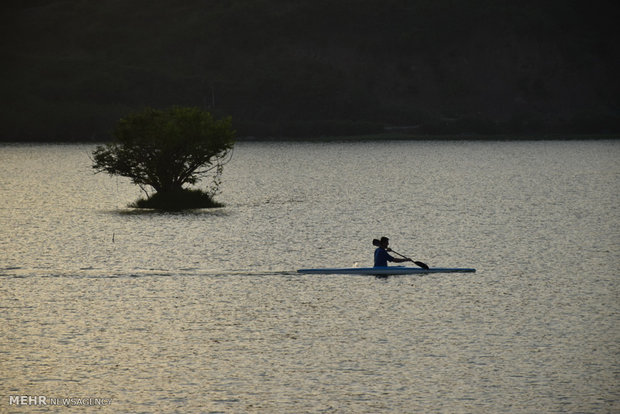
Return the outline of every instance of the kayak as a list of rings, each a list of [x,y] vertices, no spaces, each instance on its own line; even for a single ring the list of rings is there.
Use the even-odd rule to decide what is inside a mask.
[[[416,274],[439,273],[468,273],[477,271],[473,268],[431,268],[427,269],[401,266],[389,266],[385,267],[355,268],[327,268],[301,269],[297,270],[298,273],[307,274],[340,274],[363,275],[397,275]]]

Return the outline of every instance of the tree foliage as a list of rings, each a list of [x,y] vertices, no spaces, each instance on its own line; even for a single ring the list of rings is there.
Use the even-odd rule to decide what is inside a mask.
[[[93,167],[95,171],[128,177],[148,194],[148,186],[161,196],[180,194],[190,185],[195,185],[202,179],[211,176],[213,180],[206,194],[211,197],[217,193],[223,166],[229,158],[234,144],[234,133],[230,118],[216,120],[210,113],[194,107],[174,107],[164,110],[148,108],[121,119],[116,126],[113,133],[115,141],[109,144],[97,146],[93,153]]]

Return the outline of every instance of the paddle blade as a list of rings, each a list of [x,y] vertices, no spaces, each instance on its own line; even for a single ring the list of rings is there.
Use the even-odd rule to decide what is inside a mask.
[[[414,261],[415,264],[420,267],[426,270],[429,269],[429,266],[422,262],[418,261]]]

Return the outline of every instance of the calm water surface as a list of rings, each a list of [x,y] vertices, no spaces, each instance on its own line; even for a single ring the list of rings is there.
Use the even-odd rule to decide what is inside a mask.
[[[135,412],[314,413],[444,412],[451,413],[620,412],[620,266],[620,141],[532,142],[238,143],[232,160],[225,168],[221,196],[225,208],[172,214],[141,212],[125,207],[141,194],[127,179],[92,174],[89,145],[0,145],[0,412],[26,412],[37,408],[11,405],[11,395],[111,399],[110,405],[74,408],[83,411]],[[297,275],[294,270],[304,267],[363,266],[372,265],[372,238],[388,235],[395,250],[435,266],[478,268],[477,273],[390,277]],[[67,411],[66,407],[47,407],[39,411]]]

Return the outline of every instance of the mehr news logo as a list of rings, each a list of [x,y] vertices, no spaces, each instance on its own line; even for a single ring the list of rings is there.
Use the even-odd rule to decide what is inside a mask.
[[[64,406],[68,407],[77,406],[96,406],[111,405],[112,399],[91,397],[80,398],[72,397],[55,398],[39,395],[40,396],[24,395],[11,395],[9,398],[9,405],[16,406]]]

